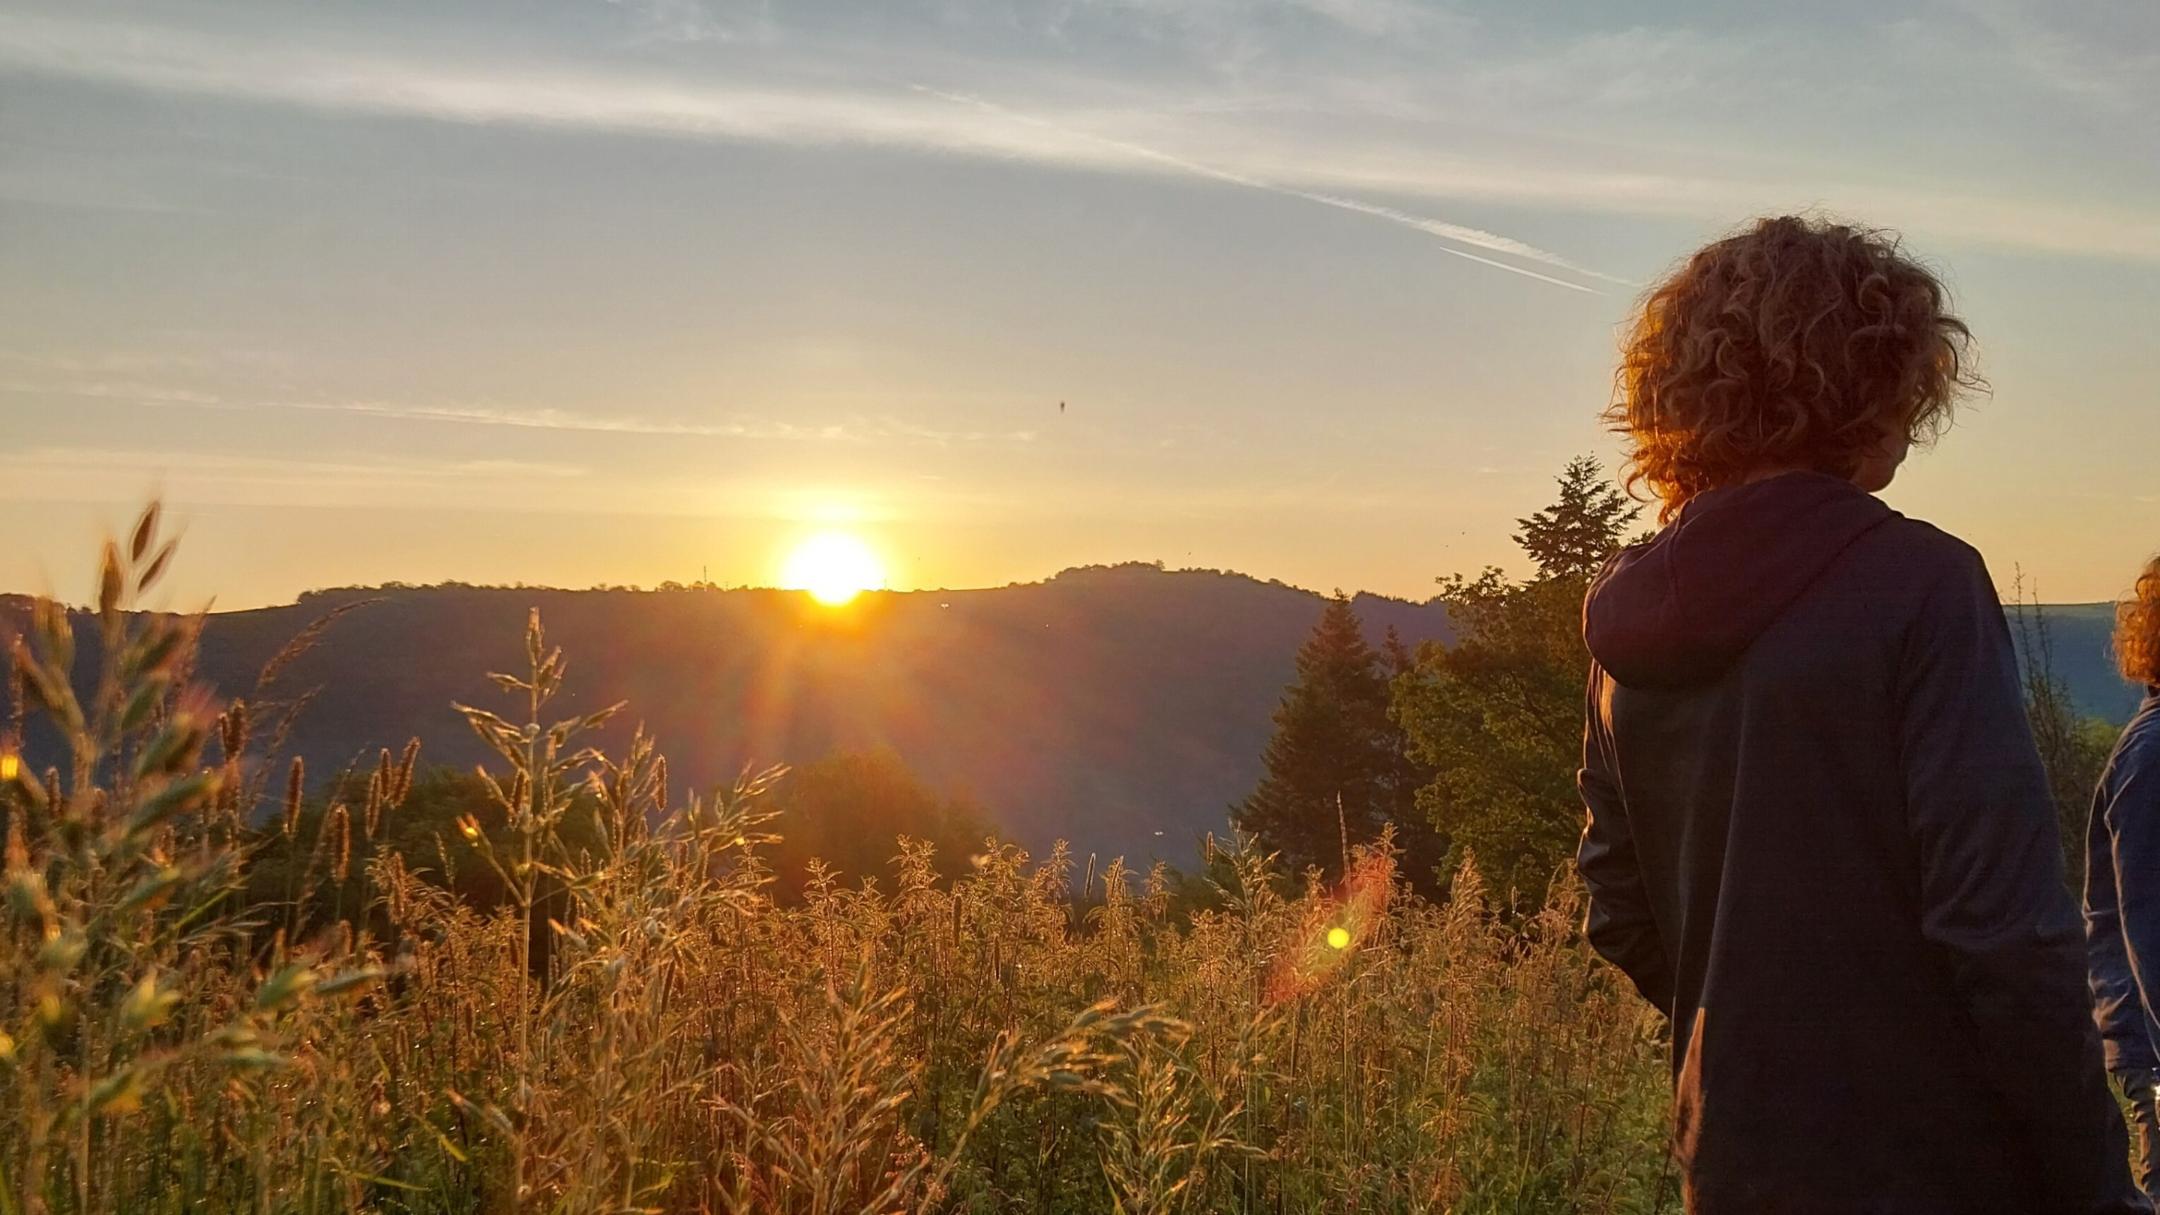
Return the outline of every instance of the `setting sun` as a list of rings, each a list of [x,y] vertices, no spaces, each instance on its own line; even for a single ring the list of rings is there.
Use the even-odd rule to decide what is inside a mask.
[[[860,537],[844,532],[822,532],[804,539],[792,549],[782,569],[781,586],[806,592],[821,603],[834,606],[847,603],[863,591],[884,587],[886,573],[878,556]]]

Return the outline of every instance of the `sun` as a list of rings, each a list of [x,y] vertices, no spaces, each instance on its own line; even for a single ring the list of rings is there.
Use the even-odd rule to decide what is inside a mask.
[[[883,588],[886,578],[882,562],[866,542],[851,533],[830,531],[813,534],[797,544],[790,552],[782,568],[781,585],[786,589],[803,590],[820,602],[835,607],[849,602],[863,591]]]

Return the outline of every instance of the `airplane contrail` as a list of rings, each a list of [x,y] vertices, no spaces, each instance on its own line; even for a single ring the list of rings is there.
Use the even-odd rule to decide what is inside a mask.
[[[1456,247],[1459,243],[1510,254],[1590,277],[1625,285],[1626,280],[1579,266],[1558,255],[1503,236],[1341,196],[1305,190],[1181,157],[1140,144],[1074,129],[970,95],[919,84],[908,85],[917,92],[1086,141],[1176,169],[1187,174],[1298,199],[1393,222],[1441,240],[1440,251],[1470,261],[1566,289],[1594,295],[1603,294],[1593,288]]]

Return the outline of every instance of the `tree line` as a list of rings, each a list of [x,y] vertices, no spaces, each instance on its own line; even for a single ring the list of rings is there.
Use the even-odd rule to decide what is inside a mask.
[[[1519,521],[1514,538],[1535,571],[1519,582],[1492,566],[1474,578],[1451,574],[1438,580],[1457,638],[1452,644],[1425,643],[1412,655],[1390,632],[1377,649],[1369,644],[1347,594],[1331,598],[1296,660],[1296,677],[1282,695],[1258,787],[1231,811],[1234,822],[1289,866],[1336,881],[1352,848],[1389,833],[1403,852],[1403,871],[1427,894],[1437,894],[1465,860],[1472,861],[1488,889],[1528,907],[1543,905],[1549,883],[1573,857],[1584,815],[1576,785],[1590,657],[1581,638],[1581,606],[1590,582],[1626,541],[1642,510],[1608,479],[1596,459],[1579,456],[1560,472],[1556,500]],[[2020,603],[2013,619],[2023,645],[2028,716],[2050,779],[2073,887],[2081,884],[2085,816],[2113,731],[2076,711],[2055,671],[2044,620]]]

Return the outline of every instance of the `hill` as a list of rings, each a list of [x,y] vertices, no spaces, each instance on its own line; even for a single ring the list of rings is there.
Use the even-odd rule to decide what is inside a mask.
[[[1037,849],[1064,837],[1082,854],[1189,861],[1201,833],[1224,827],[1228,806],[1253,788],[1279,694],[1292,675],[1292,657],[1322,610],[1318,593],[1234,574],[1127,565],[1069,570],[1045,582],[980,590],[873,593],[836,612],[794,593],[764,590],[577,591],[462,587],[351,589],[311,593],[295,605],[215,614],[207,620],[199,674],[227,694],[263,705],[316,693],[297,718],[288,743],[318,779],[418,733],[430,761],[467,766],[485,757],[450,702],[502,707],[488,672],[520,670],[524,616],[534,606],[570,660],[569,711],[630,701],[607,746],[642,721],[669,757],[675,786],[710,787],[751,762],[811,762],[833,751],[889,747],[930,783],[974,796],[1011,836]],[[2107,605],[2045,608],[2058,668],[2084,710],[2121,721],[2135,698],[2106,666]],[[1375,640],[1391,624],[1411,644],[1452,639],[1444,607],[1361,594],[1355,606]],[[255,689],[261,668],[313,620],[348,608],[268,689]]]
[[[2053,670],[2069,689],[2074,703],[2083,712],[2119,724],[2130,718],[2143,694],[2121,678],[2116,670],[2111,645],[2116,610],[2112,603],[2048,605],[2038,609],[2038,620],[2044,623],[2050,639]]]
[[[294,605],[212,615],[206,624],[200,674],[227,695],[250,695],[260,669],[296,634],[330,610],[351,606],[266,692],[287,699],[321,689],[295,722],[289,745],[319,777],[418,733],[430,760],[470,766],[484,754],[449,703],[501,706],[488,672],[520,670],[525,613],[534,606],[569,660],[568,710],[631,702],[612,735],[644,722],[669,757],[675,786],[717,784],[751,762],[809,762],[838,749],[892,748],[928,782],[974,796],[1013,837],[1037,848],[1064,837],[1081,853],[1189,860],[1201,832],[1223,829],[1229,804],[1249,791],[1295,651],[1321,612],[1321,595],[1239,575],[1126,565],[1069,570],[1045,582],[981,590],[872,593],[836,612],[795,593],[764,590],[576,591],[450,587],[337,590],[310,594]],[[1409,643],[1450,639],[1443,607],[1361,595],[1356,606],[1376,639],[1392,623]]]

